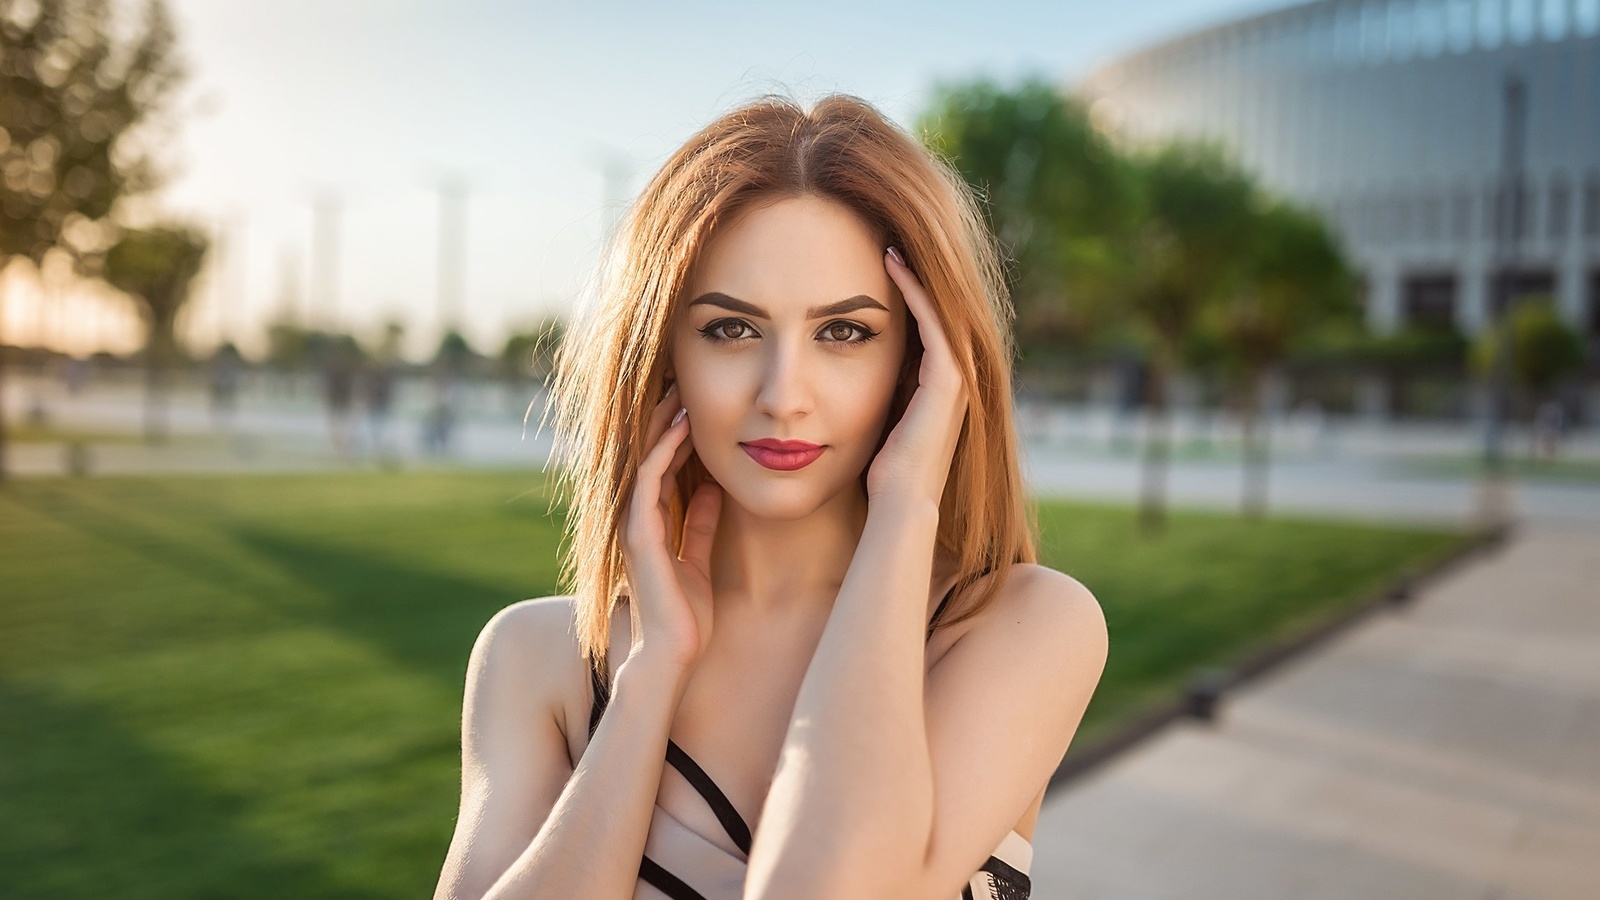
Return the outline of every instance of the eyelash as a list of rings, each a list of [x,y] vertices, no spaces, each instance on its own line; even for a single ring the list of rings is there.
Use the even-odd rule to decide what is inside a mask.
[[[731,338],[719,336],[714,332],[733,323],[750,330],[749,324],[742,319],[732,318],[723,318],[712,322],[697,331],[715,344],[727,344],[736,343],[749,339],[748,337]],[[863,335],[859,340],[829,340],[824,343],[830,343],[859,346],[877,338],[881,334],[857,323],[839,319],[822,327],[824,332],[838,326],[847,326],[855,329]]]

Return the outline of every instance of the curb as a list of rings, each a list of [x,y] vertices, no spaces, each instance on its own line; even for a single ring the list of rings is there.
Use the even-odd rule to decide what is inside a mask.
[[[1107,736],[1080,749],[1071,747],[1046,787],[1046,797],[1145,740],[1176,720],[1192,718],[1207,722],[1215,721],[1217,706],[1228,692],[1315,648],[1375,613],[1404,606],[1414,597],[1417,590],[1471,560],[1500,548],[1515,533],[1515,525],[1506,524],[1470,531],[1467,542],[1427,564],[1405,571],[1390,583],[1332,619],[1302,633],[1257,650],[1231,669],[1206,668],[1195,671],[1178,697],[1133,720]]]

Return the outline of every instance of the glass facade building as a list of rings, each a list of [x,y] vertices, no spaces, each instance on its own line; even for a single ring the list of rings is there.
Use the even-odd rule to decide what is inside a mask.
[[[1565,319],[1593,341],[1600,340],[1600,0],[1317,0],[1200,30],[1131,52],[1094,69],[1072,89],[1088,103],[1094,122],[1126,145],[1186,136],[1221,141],[1270,188],[1321,211],[1335,227],[1364,280],[1368,321],[1381,332],[1408,324],[1453,323],[1468,334],[1477,333],[1511,292],[1551,294]],[[1506,82],[1512,72],[1522,82],[1526,114],[1520,201],[1505,174]]]

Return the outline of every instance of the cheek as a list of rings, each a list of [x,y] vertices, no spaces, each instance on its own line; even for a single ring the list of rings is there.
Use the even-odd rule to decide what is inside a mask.
[[[899,375],[898,360],[885,359],[850,373],[829,391],[829,402],[840,425],[849,433],[859,452],[872,453],[880,436],[897,406],[900,386],[896,384]]]

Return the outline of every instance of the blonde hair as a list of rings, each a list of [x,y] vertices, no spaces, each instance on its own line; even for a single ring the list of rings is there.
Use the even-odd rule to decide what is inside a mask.
[[[1013,413],[1011,311],[998,250],[972,192],[955,170],[859,97],[826,95],[808,111],[789,98],[767,94],[717,118],[675,151],[632,204],[606,249],[595,290],[567,330],[553,367],[544,417],[554,416],[557,452],[562,459],[555,493],[567,497],[566,537],[561,576],[574,597],[574,627],[585,656],[604,678],[612,613],[628,589],[619,524],[646,447],[648,414],[665,394],[664,376],[670,324],[693,266],[719,226],[759,204],[803,194],[833,201],[851,210],[888,245],[896,246],[926,289],[958,359],[971,361],[963,374],[971,401],[941,501],[936,553],[955,560],[958,594],[990,568],[998,571],[964,613],[940,624],[955,624],[983,611],[1004,584],[1010,563],[1037,561],[1037,525],[1023,491]],[[685,501],[709,475],[695,456],[679,472],[679,494],[667,523],[673,547],[681,547]],[[905,379],[892,405],[886,437],[917,387],[915,375]],[[909,333],[905,371],[915,373],[922,349]]]

